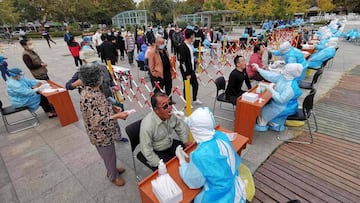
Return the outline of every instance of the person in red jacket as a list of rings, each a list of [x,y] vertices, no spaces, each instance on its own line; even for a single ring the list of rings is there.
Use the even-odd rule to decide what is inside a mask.
[[[79,67],[79,63],[80,65],[81,67],[82,65],[82,61],[79,56],[80,48],[80,47],[79,43],[75,41],[74,37],[71,36],[68,44],[68,47],[74,59],[76,67]]]

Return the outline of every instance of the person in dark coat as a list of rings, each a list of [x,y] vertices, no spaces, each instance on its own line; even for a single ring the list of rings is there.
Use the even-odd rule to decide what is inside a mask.
[[[115,65],[116,62],[118,57],[118,53],[114,44],[110,41],[108,37],[106,37],[102,44],[100,48],[101,58],[105,60],[105,61],[110,60],[112,65]]]

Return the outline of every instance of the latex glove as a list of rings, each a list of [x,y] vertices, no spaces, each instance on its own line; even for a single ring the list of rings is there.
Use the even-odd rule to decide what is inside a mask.
[[[185,157],[186,158],[190,157],[184,152],[184,151],[181,145],[178,145],[175,152],[176,155],[179,160],[180,164],[181,165],[185,163],[186,163]]]
[[[273,85],[266,85],[266,89],[272,93],[276,90],[273,89]]]
[[[258,64],[254,63],[250,64],[259,72],[259,71],[260,68]]]
[[[185,118],[185,116],[184,112],[180,111],[172,111],[172,114],[178,118],[182,120],[186,119]]]
[[[40,88],[41,87],[36,87],[38,88],[34,88],[32,89],[36,92],[39,92]]]

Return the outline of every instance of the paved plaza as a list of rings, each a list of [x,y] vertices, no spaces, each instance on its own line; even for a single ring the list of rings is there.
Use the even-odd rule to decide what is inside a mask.
[[[76,90],[69,92],[79,118],[78,122],[62,127],[57,117],[49,120],[41,108],[37,111],[40,121],[40,126],[14,134],[7,134],[3,122],[0,122],[0,202],[111,202],[134,203],[141,202],[136,180],[130,144],[126,143],[116,143],[116,150],[119,167],[125,167],[126,171],[122,176],[127,183],[122,187],[115,187],[106,177],[106,171],[103,163],[95,147],[91,145],[85,131],[79,108],[79,95]],[[48,64],[49,74],[50,79],[63,86],[76,70],[73,59],[65,43],[62,38],[55,38],[56,44],[49,49],[45,40],[33,40],[34,47],[42,60]],[[334,59],[332,67],[324,71],[322,78],[318,87],[317,100],[336,85],[342,74],[360,64],[359,58],[360,46],[339,39],[339,50]],[[253,141],[242,153],[243,162],[254,172],[281,143],[276,138],[277,133],[271,131],[264,133],[255,133]],[[1,44],[2,55],[8,58],[9,67],[17,67],[23,69],[26,77],[33,78],[22,60],[22,47],[16,42],[12,44]],[[130,115],[127,120],[118,120],[123,134],[126,138],[125,127],[129,124],[143,117],[151,110],[147,107],[141,108],[135,101],[131,102],[127,99],[124,103],[126,109],[136,109],[136,113]],[[216,92],[215,84],[206,82],[199,86],[199,99],[204,102],[203,106],[212,108]],[[123,61],[118,64],[129,68],[135,80],[139,83],[138,79],[145,76],[145,72],[138,72],[136,67],[130,67],[127,61]],[[145,177],[152,172],[136,159],[137,175]],[[6,94],[5,83],[1,79],[0,84],[0,99],[6,105],[10,105]],[[235,112],[220,110],[218,104],[214,113],[232,120]],[[218,119],[217,122],[222,126],[233,131],[233,122]],[[352,28],[359,28],[360,22],[348,22],[345,28],[345,32]],[[178,96],[173,96],[178,110],[182,109],[184,104]],[[182,93],[182,82],[175,78],[173,86],[178,86]],[[232,33],[231,38],[237,38],[241,33]],[[149,79],[145,78],[147,85],[151,87]],[[19,119],[24,114],[20,114],[13,119]],[[306,95],[307,91],[304,91],[302,98]],[[215,69],[210,73],[214,75]],[[77,38],[78,43],[81,38]]]

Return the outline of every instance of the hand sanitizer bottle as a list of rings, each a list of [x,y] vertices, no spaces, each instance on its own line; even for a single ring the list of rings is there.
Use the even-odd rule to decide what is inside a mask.
[[[162,159],[159,161],[158,170],[158,172],[159,176],[163,175],[167,173],[167,169],[165,164],[164,163]]]

